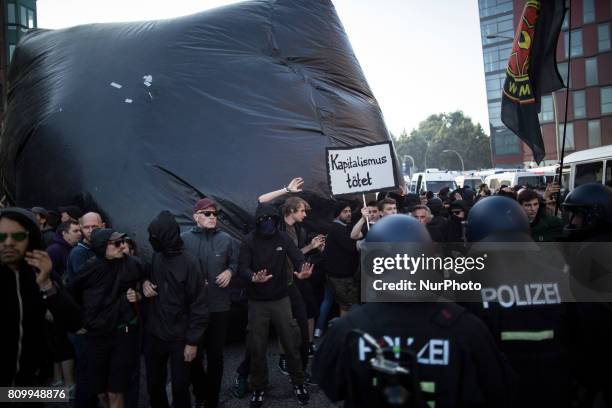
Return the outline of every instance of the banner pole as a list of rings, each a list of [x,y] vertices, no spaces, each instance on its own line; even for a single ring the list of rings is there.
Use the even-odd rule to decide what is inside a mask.
[[[366,217],[366,223],[368,231],[370,230],[369,220],[369,216],[367,214]],[[365,193],[362,193],[363,202],[364,206],[365,209],[367,206],[365,195]]]
[[[563,178],[562,180],[563,173],[564,155],[565,151],[566,135],[568,112],[568,107],[570,87],[571,71],[571,47],[572,11],[571,0],[569,0],[568,5],[568,44],[567,77],[565,101],[565,111],[564,118],[563,137],[561,147],[561,153],[559,167],[559,174],[558,178],[560,190],[563,185]],[[555,212],[555,216],[557,216],[560,204],[561,193],[559,192],[556,199]]]

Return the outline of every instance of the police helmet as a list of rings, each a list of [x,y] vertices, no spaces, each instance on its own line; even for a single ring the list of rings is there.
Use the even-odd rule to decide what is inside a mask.
[[[576,188],[568,194],[562,206],[564,210],[574,213],[580,213],[583,217],[583,227],[589,228],[598,227],[607,224],[612,224],[612,188],[599,183],[587,183]],[[573,229],[570,218],[570,225],[568,229]]]
[[[469,213],[466,225],[466,237],[468,241],[473,242],[479,241],[493,234],[530,234],[530,226],[527,216],[518,202],[510,198],[503,196],[490,196],[480,200],[474,205]]]
[[[394,215],[388,215],[383,217],[373,225],[371,229],[366,236],[366,242],[379,243],[406,242],[423,243],[431,243],[431,238],[425,226],[412,217],[402,214],[396,214]]]

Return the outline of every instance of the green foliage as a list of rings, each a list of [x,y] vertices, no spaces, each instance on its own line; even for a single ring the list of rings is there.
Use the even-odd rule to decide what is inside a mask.
[[[410,155],[415,159],[416,170],[420,171],[426,168],[435,168],[453,170],[461,170],[461,163],[457,155],[451,152],[442,152],[447,149],[457,151],[463,158],[466,170],[485,168],[491,168],[491,161],[490,138],[484,132],[480,124],[474,124],[470,118],[465,116],[461,110],[455,112],[432,115],[420,123],[418,129],[414,129],[408,134],[404,130],[394,142],[398,157],[402,162],[404,155]],[[412,163],[407,159],[407,167]]]

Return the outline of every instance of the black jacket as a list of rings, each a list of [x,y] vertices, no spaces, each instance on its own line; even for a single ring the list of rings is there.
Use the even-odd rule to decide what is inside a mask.
[[[180,229],[173,215],[167,211],[162,211],[151,223],[148,229],[153,247],[155,251],[152,258],[150,281],[157,286],[156,291],[159,295],[147,299],[146,306],[146,328],[149,333],[164,341],[183,341],[191,345],[197,345],[199,339],[205,330],[208,319],[208,311],[203,276],[196,258],[183,249],[183,242],[180,236]]]
[[[136,258],[126,255],[120,259],[109,260],[105,258],[106,243],[113,230],[107,229],[97,229],[92,232],[92,245],[95,255],[85,263],[78,274],[68,287],[76,302],[81,305],[85,327],[88,335],[97,336],[103,336],[115,334],[120,326],[133,322],[137,317],[137,306],[127,301],[127,292],[129,288],[137,290],[141,280],[145,275],[144,267]]]
[[[288,296],[288,282],[286,270],[287,256],[290,259],[296,271],[300,270],[305,258],[302,253],[293,242],[287,233],[277,229],[276,233],[269,237],[263,237],[256,231],[248,235],[243,242],[240,250],[239,263],[239,274],[249,282],[247,293],[248,299],[262,301],[279,299]],[[266,215],[276,217],[277,221],[281,220],[278,211],[274,206],[267,204],[259,204],[256,213],[256,218]],[[266,268],[268,274],[274,277],[267,282],[263,283],[255,283],[251,282],[252,274]]]
[[[62,290],[45,300],[42,296],[36,283],[36,272],[24,262],[20,265],[18,273],[0,263],[0,308],[4,317],[2,335],[0,339],[0,386],[35,386],[35,372],[41,368],[47,356],[44,339],[44,316],[47,309],[51,310],[55,320],[63,329],[76,330],[81,326],[79,310],[69,296]],[[16,208],[1,210],[1,214],[10,213],[29,231],[30,245],[27,250],[43,249],[39,228],[32,214],[25,210]]]
[[[373,336],[379,343],[391,348],[398,346],[403,350],[413,350],[416,360],[416,386],[422,388],[422,397],[426,402],[435,401],[435,408],[462,407],[512,407],[510,386],[513,375],[484,324],[474,316],[458,305],[451,303],[371,303],[353,309],[345,316],[334,323],[318,348],[313,364],[313,373],[320,387],[332,401],[345,400],[345,407],[370,407],[381,406],[377,397],[381,392],[373,387],[372,372],[369,368],[369,361],[375,354],[370,346],[363,341],[352,329],[359,329]]]
[[[324,255],[328,275],[332,277],[341,278],[349,278],[355,275],[359,261],[359,256],[356,247],[356,242],[350,238],[350,227],[334,221],[330,227],[326,241]]]
[[[227,269],[231,270],[233,278],[237,274],[238,266],[239,245],[237,241],[225,232],[218,229],[210,230],[205,230],[199,227],[195,227],[181,235],[186,250],[198,260],[203,274],[204,279],[208,280],[207,299],[210,312],[220,312],[229,311],[231,306],[229,287],[223,288],[219,287],[215,282],[217,276]]]

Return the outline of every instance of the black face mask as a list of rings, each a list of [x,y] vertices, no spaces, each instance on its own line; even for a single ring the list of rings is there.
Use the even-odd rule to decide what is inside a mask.
[[[274,235],[277,231],[277,223],[275,219],[273,218],[267,218],[257,222],[257,233],[263,236],[270,236]]]

